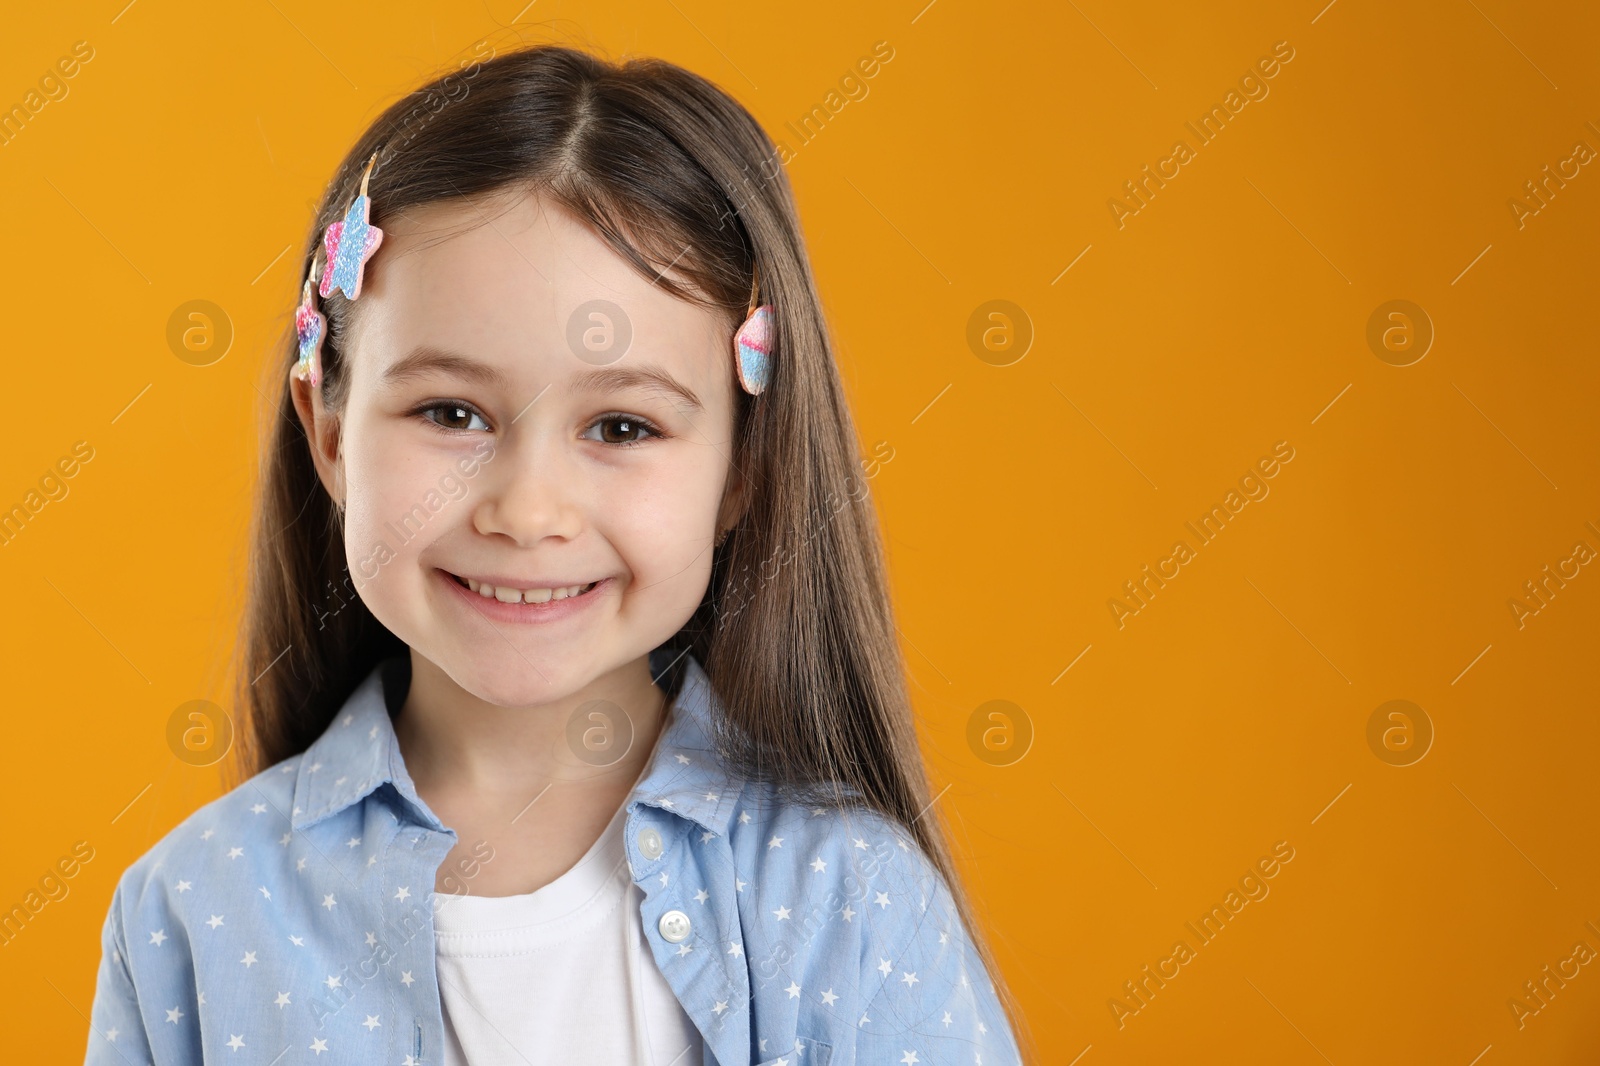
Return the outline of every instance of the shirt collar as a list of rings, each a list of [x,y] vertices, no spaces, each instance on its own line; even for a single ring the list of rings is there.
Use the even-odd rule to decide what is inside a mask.
[[[397,656],[383,661],[359,684],[322,735],[307,750],[298,762],[291,826],[298,832],[356,803],[385,783],[391,783],[420,823],[438,831],[448,830],[417,794],[400,752],[391,714],[402,704],[409,682],[409,661]],[[679,658],[683,658],[684,678],[647,767],[625,802],[653,806],[691,820],[709,831],[726,836],[743,782],[729,773],[715,741],[715,718],[723,712],[706,675],[692,653],[657,649],[650,654],[651,675],[659,677]]]

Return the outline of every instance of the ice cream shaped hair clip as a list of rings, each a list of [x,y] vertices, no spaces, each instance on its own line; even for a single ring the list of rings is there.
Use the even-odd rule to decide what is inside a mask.
[[[358,196],[353,200],[343,219],[330,224],[325,231],[323,240],[328,266],[318,291],[322,297],[329,297],[335,289],[341,290],[350,301],[359,298],[365,266],[382,241],[383,231],[369,222],[371,203],[368,194],[368,182],[379,153],[374,153],[364,172]]]
[[[297,378],[309,382],[312,387],[317,387],[321,382],[320,349],[327,326],[326,317],[317,309],[312,293],[312,285],[316,275],[317,263],[314,255],[312,266],[303,286],[302,300],[296,311],[295,320],[298,348]]]
[[[758,305],[759,287],[759,271],[753,277],[751,299],[746,319],[735,333],[734,341],[735,369],[741,386],[748,394],[757,395],[765,389],[770,378],[771,354],[774,346],[775,324],[772,304]]]

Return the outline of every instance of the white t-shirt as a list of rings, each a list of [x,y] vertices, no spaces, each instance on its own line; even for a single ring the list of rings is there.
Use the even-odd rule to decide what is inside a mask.
[[[638,916],[643,894],[628,873],[622,836],[627,804],[623,803],[588,852],[566,873],[530,894],[499,897],[459,895],[442,899],[435,915],[436,952],[445,1030],[444,1066],[539,1066],[580,1062],[594,1066],[700,1066],[703,1039],[656,966]]]

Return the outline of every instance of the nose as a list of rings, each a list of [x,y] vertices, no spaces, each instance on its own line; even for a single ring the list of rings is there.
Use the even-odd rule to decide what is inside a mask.
[[[486,466],[482,493],[472,513],[475,530],[487,536],[504,535],[518,546],[534,546],[546,537],[574,538],[582,529],[585,512],[582,499],[582,481],[573,462],[573,454],[557,429],[534,427],[529,417],[516,424],[498,444],[493,461]]]

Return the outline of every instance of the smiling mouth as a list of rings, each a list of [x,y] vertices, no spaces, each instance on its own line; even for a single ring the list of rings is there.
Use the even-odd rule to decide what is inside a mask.
[[[460,585],[487,599],[493,599],[503,603],[514,604],[518,603],[539,604],[579,597],[592,591],[600,582],[596,581],[585,584],[565,587],[524,589],[494,586],[447,572],[450,578]]]

